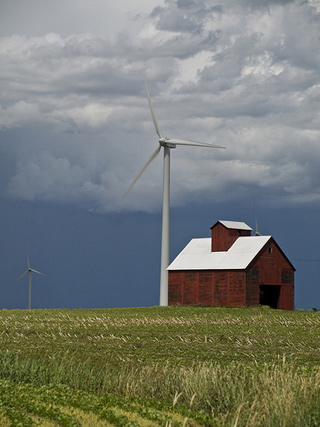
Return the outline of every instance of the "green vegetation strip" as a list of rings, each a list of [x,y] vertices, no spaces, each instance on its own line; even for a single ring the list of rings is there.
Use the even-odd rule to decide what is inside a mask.
[[[303,311],[289,312],[266,309],[238,309],[191,307],[156,307],[136,309],[0,311],[0,413],[14,426],[28,426],[40,419],[50,420],[58,425],[75,426],[81,425],[81,418],[75,415],[77,410],[90,414],[110,426],[223,426],[315,426],[320,425],[320,313]]]
[[[59,408],[63,407],[79,409],[86,413],[92,413],[96,415],[101,419],[107,421],[113,425],[119,427],[139,427],[139,425],[121,413],[124,411],[132,414],[136,413],[142,418],[156,422],[159,425],[169,425],[173,427],[180,427],[182,423],[175,421],[169,412],[173,413],[173,407],[165,402],[122,397],[118,397],[111,395],[99,395],[72,389],[66,385],[59,385],[37,386],[33,384],[16,384],[7,380],[0,380],[0,402],[1,400],[0,412],[8,417],[12,426],[31,426],[33,423],[29,415],[36,415],[46,419],[54,420],[59,425],[69,427],[76,427],[81,426],[80,422],[72,416],[66,414]],[[194,413],[190,410],[185,410],[181,407],[182,411],[177,409],[176,413],[182,413],[189,416],[194,414],[198,419],[201,418],[203,422],[213,424],[208,415]],[[198,425],[191,420],[189,423],[186,416],[184,425]]]

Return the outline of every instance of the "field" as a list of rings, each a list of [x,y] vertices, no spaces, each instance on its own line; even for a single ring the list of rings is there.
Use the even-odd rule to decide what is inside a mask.
[[[0,426],[145,426],[320,426],[320,312],[300,311],[289,312],[259,308],[153,307],[144,308],[77,310],[26,310],[0,311]]]

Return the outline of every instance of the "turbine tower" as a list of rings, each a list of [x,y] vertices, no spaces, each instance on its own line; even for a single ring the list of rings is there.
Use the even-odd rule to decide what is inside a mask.
[[[28,309],[31,309],[31,299],[32,281],[32,273],[36,273],[40,275],[45,276],[44,274],[30,267],[29,254],[27,250],[27,259],[28,269],[14,282],[16,283],[28,273],[29,273],[29,292],[28,305]]]
[[[170,197],[170,150],[174,148],[178,145],[193,146],[216,148],[226,148],[212,144],[179,139],[163,137],[159,126],[157,120],[153,107],[147,83],[145,80],[146,91],[150,110],[156,132],[159,138],[159,144],[134,180],[125,194],[123,198],[125,197],[142,174],[163,148],[164,150],[163,177],[163,196],[162,219],[161,259],[160,290],[160,306],[168,306],[168,275],[167,268],[169,264],[169,219]]]

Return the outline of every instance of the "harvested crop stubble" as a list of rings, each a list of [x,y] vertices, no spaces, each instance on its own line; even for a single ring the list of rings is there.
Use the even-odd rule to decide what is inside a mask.
[[[1,398],[2,418],[25,425],[36,420],[52,422],[85,424],[89,420],[98,419],[106,425],[169,425],[242,426],[311,426],[320,425],[320,313],[303,311],[289,312],[265,309],[186,307],[155,307],[132,309],[0,311],[0,375],[3,392]],[[17,396],[35,396],[27,402],[17,400]]]

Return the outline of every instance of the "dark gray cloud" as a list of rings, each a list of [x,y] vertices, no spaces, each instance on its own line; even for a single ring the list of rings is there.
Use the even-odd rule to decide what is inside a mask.
[[[290,3],[295,3],[295,0],[240,0],[240,3],[244,6],[248,6],[252,9],[254,10],[259,9],[265,9],[269,11],[271,6],[284,6]]]
[[[148,11],[136,13],[133,28],[120,27],[111,39],[95,32],[93,24],[90,33],[61,34],[57,32],[41,35],[9,35],[0,39],[0,85],[2,97],[0,104],[0,152],[9,159],[11,166],[4,171],[1,190],[7,196],[25,199],[85,204],[88,208],[99,211],[117,211],[123,209],[157,210],[161,200],[161,158],[157,160],[133,189],[134,195],[121,202],[122,196],[132,180],[156,146],[157,140],[145,95],[144,81],[147,77],[158,120],[165,135],[217,143],[228,147],[225,151],[179,148],[173,152],[174,175],[173,188],[175,195],[173,204],[183,205],[193,193],[199,199],[209,194],[213,197],[225,188],[227,197],[235,197],[249,187],[255,187],[290,201],[319,203],[320,195],[318,142],[320,125],[319,106],[320,99],[319,8],[316,2],[258,2],[259,7],[250,8],[250,1],[202,2],[167,1]]]
[[[181,1],[166,1],[165,7],[158,7],[154,9],[150,15],[151,18],[155,19],[156,28],[162,31],[168,31],[178,33],[176,32],[199,34],[203,32],[207,20],[211,20],[220,15],[223,9],[221,5],[209,6],[206,1],[202,0],[197,2],[191,1]]]
[[[171,14],[166,14],[160,15],[157,24],[157,29],[164,31],[169,31],[178,33],[182,32],[193,33],[197,33],[195,34],[202,32],[203,26],[195,21],[191,15],[190,17],[184,16],[180,16],[175,14]]]

